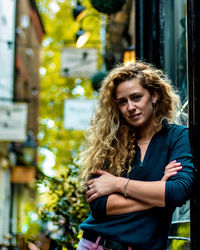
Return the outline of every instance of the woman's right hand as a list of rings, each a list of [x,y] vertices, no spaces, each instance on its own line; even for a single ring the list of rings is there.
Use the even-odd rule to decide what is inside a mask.
[[[174,161],[170,162],[165,168],[164,175],[161,180],[162,181],[167,181],[168,179],[169,178],[174,175],[177,174],[178,171],[182,169],[181,163],[177,163],[175,159]]]

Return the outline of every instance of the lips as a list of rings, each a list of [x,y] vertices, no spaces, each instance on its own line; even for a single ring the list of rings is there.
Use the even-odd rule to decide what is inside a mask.
[[[128,116],[129,119],[135,119],[139,117],[141,113],[137,113],[139,114],[136,114]]]

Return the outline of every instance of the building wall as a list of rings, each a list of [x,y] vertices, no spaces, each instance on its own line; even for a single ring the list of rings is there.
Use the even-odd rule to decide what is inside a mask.
[[[112,69],[115,65],[122,62],[123,60],[124,51],[130,47],[131,45],[135,45],[135,33],[133,29],[135,24],[133,15],[134,7],[134,2],[136,1],[130,0],[126,0],[121,10],[114,14],[112,14],[107,18],[106,33],[106,52],[105,57],[106,69],[108,70]]]
[[[11,194],[10,185],[10,174],[8,156],[8,143],[4,142],[0,142],[0,247],[9,243],[6,238],[5,236],[10,234],[9,233],[9,228],[10,208],[10,198]]]
[[[13,69],[14,63],[14,55],[15,45],[14,41],[15,37],[15,1],[11,0],[1,0],[0,3],[0,56],[1,54],[0,61],[0,101],[12,101],[13,95],[13,79],[14,67]]]
[[[181,121],[184,125],[188,125],[187,104],[187,98],[188,100],[187,89],[187,45],[186,41],[187,37],[187,31],[191,28],[186,26],[187,17],[186,13],[187,7],[187,0],[180,1],[172,0],[166,1],[162,0],[156,1],[151,0],[147,1],[143,0],[136,0],[136,55],[138,59],[144,59],[162,69],[168,76],[172,83],[177,89],[182,101],[182,111],[180,117]],[[169,242],[168,249],[190,249],[190,206],[188,201],[184,206],[176,209],[173,215],[172,223],[169,235]]]
[[[0,0],[0,50],[1,54],[0,61],[0,103],[24,102],[28,104],[27,133],[30,129],[33,132],[35,140],[37,141],[38,126],[39,90],[39,56],[40,46],[44,32],[43,26],[36,8],[35,0]],[[23,142],[8,141],[6,142],[0,140],[0,249],[9,249],[9,243],[16,244],[15,238],[9,238],[9,235],[19,233],[23,222],[23,218],[25,215],[24,204],[29,201],[29,198],[33,200],[35,193],[31,187],[25,184],[10,183],[11,171],[18,162],[18,148],[22,147]],[[15,61],[14,58],[14,50],[15,52]],[[35,163],[36,161],[36,153],[35,155]]]
[[[16,76],[15,101],[23,101],[27,102],[29,106],[28,121],[28,129],[33,131],[36,137],[38,130],[38,115],[39,99],[38,95],[39,91],[39,54],[41,38],[41,32],[42,30],[40,26],[38,26],[38,19],[36,10],[33,10],[28,0],[20,0],[18,8],[17,29],[21,30],[22,34],[19,33],[17,36],[16,65]],[[29,20],[29,24],[27,28],[23,28],[23,16],[26,16],[27,20]]]
[[[0,3],[0,104],[8,103],[12,102],[13,96],[13,86],[14,58],[15,42],[14,44],[15,34],[15,1],[11,0],[1,0]],[[8,153],[8,143],[3,141],[0,138],[0,248],[10,242],[4,237],[9,234],[9,229],[10,207],[10,197],[11,193],[10,188],[10,175]]]
[[[16,56],[15,79],[15,88],[14,97],[16,102],[24,102],[28,104],[28,113],[27,132],[32,130],[34,138],[37,143],[38,126],[39,94],[40,85],[39,80],[39,70],[40,62],[39,55],[42,38],[44,32],[43,27],[41,22],[35,5],[35,1],[31,0],[18,0],[17,11],[16,29],[17,33],[16,38]],[[25,208],[25,204],[32,201],[33,197],[27,194],[31,193],[36,196],[36,192],[32,191],[30,186],[23,184],[14,183],[13,186],[12,227],[12,232],[17,233],[21,231],[26,213]],[[23,145],[19,143],[16,146],[20,148]],[[35,162],[37,162],[36,150],[35,152]]]

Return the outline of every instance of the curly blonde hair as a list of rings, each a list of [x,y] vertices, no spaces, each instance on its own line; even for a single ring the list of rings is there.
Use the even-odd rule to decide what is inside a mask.
[[[157,69],[150,64],[138,61],[136,63],[125,66],[118,66],[110,72],[103,82],[100,91],[99,100],[92,119],[91,125],[87,131],[85,149],[81,154],[80,160],[81,166],[81,180],[85,183],[90,176],[95,170],[100,169],[105,170],[115,175],[120,176],[125,172],[130,171],[131,163],[133,160],[135,152],[135,132],[134,127],[130,126],[124,119],[120,113],[118,106],[115,99],[115,93],[117,86],[121,83],[135,78],[139,79],[142,86],[150,92],[150,94],[157,93],[158,97],[155,113],[155,125],[157,126],[161,124],[163,119],[166,118],[169,123],[175,122],[176,113],[179,108],[180,99],[173,89],[168,78],[164,75],[162,71]]]

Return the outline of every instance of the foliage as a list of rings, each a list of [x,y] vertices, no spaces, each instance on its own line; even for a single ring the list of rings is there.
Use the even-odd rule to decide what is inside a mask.
[[[181,223],[178,227],[177,232],[178,237],[180,235],[183,237],[190,237],[190,223],[184,223],[182,225]]]
[[[84,196],[79,190],[79,184],[76,178],[78,174],[78,168],[75,164],[71,164],[66,172],[61,175],[60,179],[55,178],[45,177],[39,181],[44,184],[48,187],[48,193],[54,201],[54,202],[44,205],[40,213],[42,221],[46,224],[46,229],[49,235],[48,236],[53,239],[55,238],[58,244],[64,246],[68,249],[76,248],[77,241],[77,237],[79,230],[79,226],[81,222],[85,219],[88,214],[88,206],[85,200]],[[54,227],[52,231],[47,227],[49,221],[53,222]]]
[[[76,78],[62,77],[60,74],[61,49],[64,47],[75,47],[75,35],[80,27],[91,32],[90,41],[84,46],[98,49],[98,68],[100,68],[103,60],[101,55],[100,38],[100,15],[91,5],[90,0],[83,0],[82,3],[87,9],[89,14],[79,23],[73,19],[73,1],[63,0],[36,0],[38,8],[46,33],[42,44],[41,63],[41,69],[40,67],[41,76],[39,134],[38,136],[40,149],[48,149],[55,157],[55,163],[53,167],[55,174],[54,178],[47,172],[43,173],[46,174],[38,181],[38,185],[44,189],[45,187],[45,192],[40,195],[41,210],[40,214],[43,222],[43,229],[50,238],[56,240],[58,244],[63,245],[69,249],[74,249],[80,233],[78,229],[79,224],[85,219],[88,213],[88,206],[83,195],[78,191],[79,185],[77,179],[79,168],[76,161],[84,138],[83,131],[66,130],[63,125],[63,117],[64,103],[67,98],[94,98],[92,85],[90,79],[82,78]],[[39,166],[40,170],[44,171],[44,158],[38,151]],[[54,228],[57,233],[50,230],[49,227]]]
[[[26,240],[31,241],[32,241],[36,240],[40,231],[41,227],[40,222],[38,219],[38,210],[36,206],[35,201],[30,198],[29,199],[24,205],[24,211],[25,215],[23,223],[23,225],[20,231],[22,232]]]
[[[189,246],[189,245],[188,241],[184,240],[179,240],[173,239],[175,240],[172,240],[170,247],[171,250],[175,250],[180,249],[178,250],[190,249]]]
[[[100,91],[99,90],[101,86],[101,84],[104,79],[107,75],[108,73],[105,71],[97,71],[99,72],[95,72],[97,73],[93,75],[91,80],[92,82],[93,89],[96,91]]]
[[[189,249],[189,241],[183,239],[186,238],[190,238],[190,223],[188,222],[184,223],[179,223],[177,224],[177,228],[173,235],[180,237],[179,239],[172,239],[170,242],[170,248],[171,250],[182,249]]]
[[[91,0],[91,2],[95,9],[96,9],[100,12],[110,15],[111,14],[113,14],[119,11],[122,7],[125,2],[125,0],[117,0],[119,1],[111,0],[100,0],[102,1],[96,0]]]

